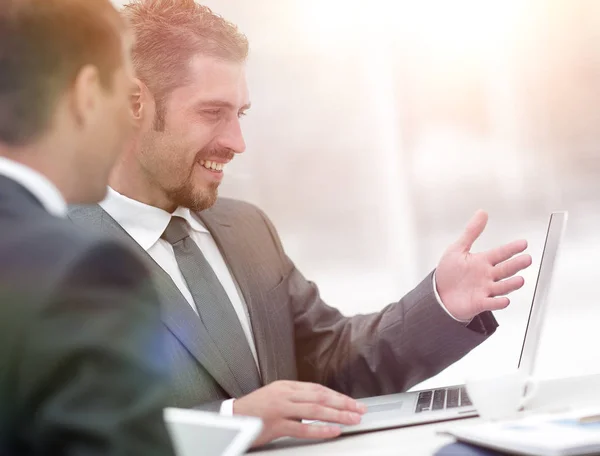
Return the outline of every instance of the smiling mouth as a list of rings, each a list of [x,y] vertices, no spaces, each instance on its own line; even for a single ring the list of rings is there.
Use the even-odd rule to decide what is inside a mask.
[[[209,170],[217,172],[222,172],[226,164],[222,163],[218,163],[213,161],[207,160],[200,160],[200,165]]]

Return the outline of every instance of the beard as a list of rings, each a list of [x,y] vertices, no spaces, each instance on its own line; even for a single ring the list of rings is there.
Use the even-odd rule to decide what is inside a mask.
[[[183,207],[195,212],[200,212],[214,205],[218,196],[218,183],[210,183],[207,188],[201,189],[199,190],[195,189],[190,179],[182,187],[168,192],[169,200],[173,202],[178,207]]]
[[[167,195],[170,201],[178,207],[184,207],[196,212],[200,212],[214,205],[218,197],[218,189],[219,183],[211,182],[204,188],[198,189],[194,187],[193,176],[194,167],[199,165],[200,160],[210,158],[222,158],[231,161],[235,155],[229,148],[219,148],[211,147],[201,150],[197,155],[194,164],[185,182],[177,188],[167,191]]]

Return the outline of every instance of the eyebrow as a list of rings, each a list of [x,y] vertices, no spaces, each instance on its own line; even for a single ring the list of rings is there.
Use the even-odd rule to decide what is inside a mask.
[[[233,110],[237,109],[234,105],[228,102],[220,100],[207,100],[199,103],[198,102],[198,106],[203,107],[207,106],[227,108]],[[248,103],[240,108],[239,111],[245,111],[251,108],[251,103]]]

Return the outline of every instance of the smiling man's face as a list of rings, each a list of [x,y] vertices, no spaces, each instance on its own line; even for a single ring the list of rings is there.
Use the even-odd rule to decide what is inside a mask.
[[[219,185],[223,178],[226,166],[237,154],[246,150],[239,120],[250,106],[245,73],[245,64],[206,56],[197,56],[191,60],[185,84],[173,90],[166,99],[163,109],[163,121],[157,123],[155,118],[140,136],[140,152],[138,156],[142,170],[151,186],[162,193],[173,207],[186,207],[194,211],[201,211],[213,205],[216,201]],[[151,116],[157,116],[155,110]]]

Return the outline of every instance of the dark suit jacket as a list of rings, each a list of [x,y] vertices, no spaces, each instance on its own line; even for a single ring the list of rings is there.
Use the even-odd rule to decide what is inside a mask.
[[[162,409],[166,403],[167,387],[157,297],[142,263],[114,241],[84,233],[68,221],[51,216],[27,190],[13,181],[0,176],[0,455],[87,455],[172,455],[173,451],[162,418]]]
[[[316,382],[357,398],[403,391],[440,371],[462,357],[494,332],[497,325],[490,313],[481,314],[467,327],[449,317],[437,302],[434,293],[431,275],[398,302],[391,304],[379,313],[346,318],[323,302],[314,283],[307,281],[286,255],[274,227],[262,211],[247,203],[228,199],[220,199],[213,207],[198,214],[216,241],[248,305],[259,360],[261,377],[264,384],[279,380],[299,380]],[[211,339],[199,319],[170,278],[150,257],[99,205],[71,208],[70,218],[78,225],[101,230],[126,242],[144,258],[151,269],[161,302],[163,323],[168,330],[167,347],[172,369],[171,404],[184,407],[202,406],[209,410],[216,410],[222,400],[246,394],[224,361],[220,348]]]

